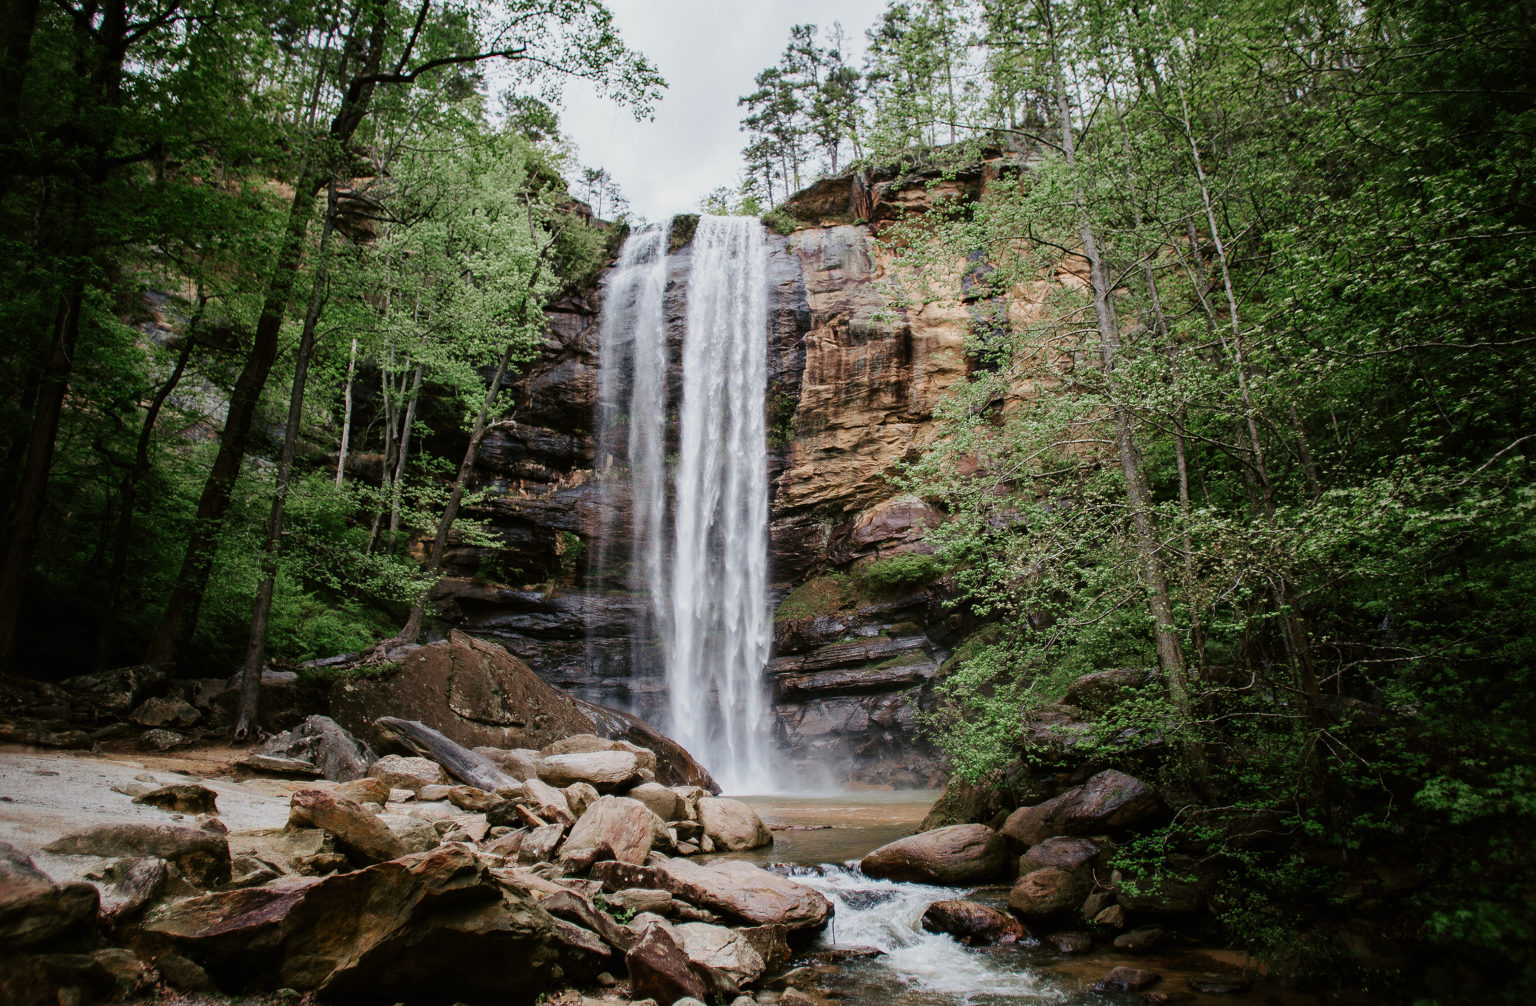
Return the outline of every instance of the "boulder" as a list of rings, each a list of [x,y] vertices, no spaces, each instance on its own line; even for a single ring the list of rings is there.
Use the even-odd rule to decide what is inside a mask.
[[[1203,894],[1195,884],[1165,879],[1139,879],[1123,881],[1117,890],[1116,895],[1119,905],[1129,911],[1144,915],[1172,915],[1192,913],[1200,910],[1204,902]]]
[[[406,708],[416,720],[466,748],[485,746],[502,749],[537,748],[569,734],[593,734],[595,725],[576,700],[542,681],[519,659],[499,645],[452,630],[448,639],[415,648],[393,673],[368,678],[338,681],[329,695],[332,714],[344,726],[377,746],[384,737],[376,722]]]
[[[553,823],[532,829],[519,845],[517,853],[519,862],[526,863],[546,862],[550,860],[565,831],[565,825],[558,823]]]
[[[1085,954],[1093,950],[1093,939],[1089,933],[1078,931],[1051,932],[1043,938],[1043,942],[1059,953],[1071,955]]]
[[[552,820],[568,825],[574,823],[575,817],[563,792],[536,778],[530,778],[524,783],[525,800],[532,811],[547,823]]]
[[[637,756],[640,767],[654,771],[657,766],[656,754],[649,749],[622,739],[603,738],[592,734],[579,734],[562,738],[544,746],[539,752],[540,757],[578,753],[588,753],[610,751],[627,751]]]
[[[101,915],[110,922],[119,923],[136,915],[162,892],[165,886],[169,871],[165,861],[154,857],[147,857],[142,859],[119,861],[111,886],[101,893]]]
[[[620,750],[607,750],[553,755],[542,758],[538,775],[541,780],[556,786],[568,786],[575,783],[587,783],[602,793],[623,789],[637,780],[640,767],[639,760],[632,752]]]
[[[152,728],[140,734],[138,740],[138,746],[142,749],[148,751],[167,751],[191,743],[186,735],[164,728]]]
[[[137,706],[165,682],[166,672],[150,665],[138,665],[71,677],[59,682],[57,686],[62,694],[68,696],[75,708],[77,720],[85,722],[105,722],[124,719]]]
[[[262,746],[261,753],[268,757],[292,759],[314,765],[321,776],[329,780],[345,782],[360,779],[367,775],[370,766],[379,759],[370,747],[358,740],[331,718],[320,715],[310,715],[296,727],[272,737]]]
[[[42,944],[55,937],[89,925],[96,919],[99,897],[96,887],[88,883],[57,884],[36,868],[30,858],[6,843],[0,843],[0,946],[10,950]]]
[[[1075,870],[1089,863],[1103,851],[1103,847],[1089,839],[1058,836],[1048,839],[1030,848],[1020,859],[1020,873],[1025,874],[1044,867],[1051,866],[1066,870]]]
[[[670,894],[663,890],[640,888],[626,888],[608,893],[603,896],[608,905],[637,914],[648,912],[664,916],[671,910],[672,898]]]
[[[230,880],[230,852],[226,836],[222,831],[173,825],[153,825],[121,823],[100,826],[73,833],[50,843],[44,850],[54,853],[114,857],[157,857],[176,867],[187,881],[199,887],[215,887]]]
[[[441,783],[446,780],[446,775],[437,763],[426,758],[410,756],[385,755],[368,768],[368,775],[383,782],[391,789],[405,789],[416,793],[425,786]]]
[[[323,990],[325,998],[337,1002],[492,1001],[528,1004],[555,981],[558,946],[554,923],[522,890],[498,883],[474,854],[460,845],[447,847],[323,879],[287,879],[259,888],[222,892],[168,904],[152,911],[137,929],[141,937],[200,961],[224,991],[239,993],[274,989]]]
[[[872,877],[902,881],[955,885],[982,883],[999,877],[1007,867],[1006,845],[998,833],[981,824],[962,824],[932,830],[892,842],[871,852],[861,862],[862,871]]]
[[[332,835],[338,846],[357,863],[377,863],[397,858],[406,854],[406,848],[386,824],[355,802],[322,790],[300,790],[291,797],[289,826],[299,828],[319,828]]]
[[[426,852],[436,847],[439,843],[439,836],[435,828],[430,823],[413,816],[404,814],[380,814],[378,820],[383,823],[400,843],[407,854]]]
[[[1168,932],[1158,927],[1143,927],[1118,935],[1113,942],[1114,948],[1134,953],[1145,953],[1158,949],[1168,942]]]
[[[445,797],[455,806],[463,810],[474,813],[487,813],[505,801],[499,795],[470,786],[453,786],[449,790]]]
[[[592,867],[592,878],[601,882],[605,890],[615,891],[636,887],[664,890],[677,899],[753,924],[782,924],[792,931],[818,929],[825,926],[832,913],[832,903],[812,888],[743,862],[724,859],[704,866],[683,859],[652,858],[646,867],[611,862],[599,862]]]
[[[1080,906],[1092,883],[1092,877],[1085,871],[1070,871],[1055,867],[1044,867],[1027,874],[1017,880],[1009,894],[1009,908],[1026,919],[1043,920],[1062,915]]]
[[[510,776],[518,780],[524,780],[537,777],[539,765],[542,757],[538,750],[524,748],[510,750],[488,746],[480,746],[473,749],[478,753],[484,755]]]
[[[1146,684],[1154,678],[1154,672],[1136,668],[1120,668],[1089,673],[1080,677],[1070,685],[1062,699],[1063,703],[1095,713],[1101,713],[1134,694],[1135,690]]]
[[[709,987],[677,940],[661,924],[648,927],[640,939],[625,955],[625,962],[629,973],[632,997],[651,997],[659,1003],[675,1003],[686,996],[704,1000],[709,994]]]
[[[592,786],[583,782],[578,782],[565,787],[562,791],[573,814],[579,818],[599,797],[598,791]]]
[[[761,977],[766,967],[765,961],[745,935],[727,927],[696,922],[688,922],[675,925],[675,931],[685,953],[694,964],[711,972],[723,975],[738,988],[749,984]]]
[[[382,805],[389,803],[395,791],[384,780],[368,776],[343,783],[334,790],[338,795],[362,804],[371,803]],[[411,796],[410,791],[399,791],[408,800]]]
[[[643,803],[626,797],[602,796],[593,803],[573,826],[561,851],[561,859],[581,870],[600,859],[612,859],[635,865],[643,864],[651,850],[655,832],[665,827]]]
[[[1134,777],[1114,770],[1106,770],[1095,775],[1082,785],[1068,790],[1038,805],[1020,808],[1008,817],[1001,830],[1012,848],[1027,849],[1054,835],[1093,835],[1125,829],[1144,822],[1158,813],[1162,804],[1155,792]]]
[[[318,828],[289,828],[280,829],[258,829],[231,833],[228,838],[232,857],[252,859],[288,874],[313,875],[328,873],[347,866],[347,859],[338,852],[332,835]]]
[[[746,804],[734,799],[710,797],[698,800],[698,817],[706,835],[720,848],[730,851],[739,851],[771,844],[773,840],[771,833],[756,813]]]
[[[183,699],[167,697],[155,697],[147,699],[136,707],[131,714],[132,722],[141,726],[150,728],[171,727],[191,727],[202,717],[197,709]]]
[[[629,789],[624,795],[643,803],[664,822],[671,822],[683,817],[683,802],[675,791],[658,783],[646,782]]]
[[[169,811],[187,814],[217,814],[216,793],[208,788],[194,784],[181,784],[158,788],[135,798],[132,803],[152,806]]]
[[[717,794],[721,789],[706,769],[682,746],[640,718],[630,713],[578,699],[578,704],[595,725],[597,733],[614,740],[627,741],[635,748],[651,752],[656,760],[654,770],[656,781],[669,786],[677,785],[696,786]]]
[[[1090,988],[1094,991],[1102,991],[1139,992],[1149,988],[1161,980],[1161,976],[1157,973],[1124,966],[1119,966],[1112,969]]]
[[[440,732],[418,721],[385,716],[374,721],[374,729],[385,746],[408,751],[438,763],[450,775],[474,787],[491,792],[517,786],[519,781],[508,776],[489,759],[452,740]]]
[[[973,901],[955,899],[934,902],[925,910],[921,920],[922,927],[928,931],[948,933],[964,942],[979,945],[1003,945],[1015,943],[1027,938],[1028,932],[1018,920],[1008,914]]]

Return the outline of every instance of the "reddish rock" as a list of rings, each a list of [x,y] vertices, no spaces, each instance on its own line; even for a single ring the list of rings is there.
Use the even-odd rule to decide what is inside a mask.
[[[175,866],[188,881],[200,887],[215,887],[230,880],[231,862],[227,838],[222,831],[173,825],[124,824],[96,826],[64,837],[44,847],[48,852],[115,857],[157,857]]]
[[[1059,836],[1050,838],[1031,848],[1020,858],[1020,874],[1049,866],[1067,870],[1075,870],[1088,864],[1103,851],[1103,847],[1088,839]]]
[[[621,862],[637,865],[643,864],[652,847],[653,837],[665,827],[646,806],[638,801],[623,797],[605,796],[599,798],[589,807],[572,828],[561,850],[561,859],[583,869],[598,859],[615,859]]]
[[[633,997],[654,999],[659,1003],[673,1003],[686,996],[702,1000],[709,996],[709,986],[678,943],[662,925],[652,925],[625,956]]]
[[[1008,818],[1000,830],[1012,848],[1027,849],[1053,836],[1099,834],[1124,829],[1141,823],[1157,814],[1161,808],[1161,801],[1152,789],[1133,777],[1114,770],[1106,770],[1095,775],[1082,785],[1068,790],[1041,804],[1017,809]]]
[[[948,933],[965,942],[980,945],[1006,945],[1026,939],[1029,933],[1018,920],[1009,915],[973,901],[955,899],[935,902],[928,906],[921,919],[923,928],[930,931]]]
[[[812,888],[740,861],[725,860],[703,865],[680,859],[652,859],[649,866],[634,866],[612,862],[599,862],[592,867],[591,877],[601,882],[605,890],[617,891],[632,887],[664,890],[677,899],[755,924],[781,924],[792,930],[812,930],[824,927],[832,913],[832,903]]]
[[[357,862],[376,863],[398,858],[406,854],[405,847],[385,823],[355,802],[331,793],[319,790],[301,790],[293,795],[290,801],[289,827],[320,829],[332,835],[338,846]]]
[[[1009,908],[1026,919],[1047,919],[1061,915],[1080,906],[1092,882],[1086,871],[1069,871],[1054,867],[1045,867],[1020,877],[1009,893]]]
[[[99,897],[95,887],[87,883],[57,884],[36,868],[29,858],[8,844],[0,843],[0,946],[10,950],[41,944],[61,934],[86,926],[95,921]]]
[[[473,854],[460,846],[445,846],[429,852],[331,877],[282,880],[259,888],[221,892],[166,905],[152,911],[138,927],[134,938],[201,962],[223,990],[238,993],[283,987],[320,991],[336,1002],[490,1000],[528,1005],[552,983],[560,946],[552,919],[519,890],[497,882]]]
[[[872,877],[902,881],[957,885],[980,883],[995,879],[1004,872],[1007,855],[1005,843],[998,833],[983,825],[965,824],[941,828],[905,838],[878,848],[865,857],[861,863],[862,872]]]

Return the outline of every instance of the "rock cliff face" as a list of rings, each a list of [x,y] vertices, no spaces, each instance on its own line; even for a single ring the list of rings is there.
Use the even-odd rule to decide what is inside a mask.
[[[874,239],[885,222],[902,213],[922,211],[935,193],[971,195],[999,169],[995,160],[955,180],[835,178],[802,193],[788,208],[801,222],[789,236],[770,235],[770,370],[767,394],[771,492],[771,577],[779,603],[769,675],[784,745],[798,761],[832,771],[833,781],[918,787],[939,779],[939,759],[917,733],[918,718],[962,622],[947,610],[922,535],[944,515],[920,499],[898,495],[888,476],[931,437],[934,408],[970,367],[965,341],[989,313],[958,290],[952,302],[890,307],[885,291],[894,264]],[[622,493],[605,495],[592,469],[601,290],[553,308],[543,355],[516,384],[514,416],[493,428],[481,449],[477,482],[492,493],[476,513],[502,542],[499,549],[455,547],[437,603],[445,618],[475,636],[499,641],[547,680],[588,699],[623,706],[662,723],[663,690],[657,646],[633,632],[649,601],[625,590],[628,515]],[[671,360],[681,359],[691,218],[675,221],[665,300]],[[669,414],[676,416],[682,377],[673,370]],[[605,548],[597,538],[604,526],[611,530]]]

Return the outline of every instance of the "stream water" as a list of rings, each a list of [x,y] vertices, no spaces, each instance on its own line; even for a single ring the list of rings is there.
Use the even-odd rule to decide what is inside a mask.
[[[802,951],[792,966],[810,971],[800,978],[811,981],[823,996],[848,1003],[887,1006],[999,1006],[1046,1003],[1068,1006],[1143,1006],[1149,1000],[1128,993],[1092,991],[1091,986],[1110,969],[1121,965],[1158,972],[1164,979],[1153,989],[1186,1006],[1311,1006],[1316,1000],[1290,990],[1262,984],[1241,993],[1214,995],[1189,990],[1188,978],[1205,972],[1234,970],[1236,955],[1223,951],[1185,950],[1172,954],[1132,956],[1106,949],[1079,956],[1062,955],[1034,942],[1004,947],[969,947],[947,935],[923,931],[920,921],[926,907],[937,900],[970,897],[1002,908],[1007,888],[957,888],[874,880],[857,871],[857,861],[876,847],[914,832],[937,794],[909,791],[856,793],[816,797],[743,797],[776,832],[773,846],[729,856],[773,868],[819,890],[835,904],[835,918],[814,946]]]

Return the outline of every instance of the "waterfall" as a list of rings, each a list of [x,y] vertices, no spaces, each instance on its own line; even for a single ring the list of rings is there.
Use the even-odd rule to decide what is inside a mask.
[[[751,217],[701,217],[693,242],[693,263],[688,285],[680,455],[676,478],[676,509],[667,658],[670,728],[677,741],[702,756],[727,790],[763,792],[768,783],[769,708],[761,685],[771,634],[766,596],[767,498],[765,414],[767,315],[766,248],[761,224]]]
[[[703,216],[693,237],[683,346],[681,412],[670,508],[667,493],[667,345],[663,308],[669,223],[638,230],[627,239],[608,283],[602,316],[596,469],[603,484],[605,514],[615,513],[620,470],[626,467],[631,495],[629,587],[652,602],[635,637],[660,642],[665,664],[668,730],[732,792],[761,792],[774,788],[768,773],[772,714],[762,682],[771,630],[766,590],[768,505],[764,406],[767,350],[767,253],[761,224],[753,218]],[[604,528],[593,569],[606,572],[608,527]],[[643,658],[632,648],[632,666]]]
[[[610,549],[621,490],[627,490],[629,501],[628,537],[632,547],[625,566],[624,586],[634,593],[655,598],[666,595],[666,534],[665,451],[667,399],[667,359],[663,303],[671,219],[636,230],[624,241],[618,261],[608,275],[600,324],[595,470],[600,481],[602,522],[589,568],[598,575],[589,577],[589,589],[605,589],[609,575]],[[637,642],[665,631],[650,622],[661,612],[654,604],[631,630]],[[628,653],[631,670],[645,672],[646,657],[638,643]],[[588,661],[603,664],[589,621]]]

